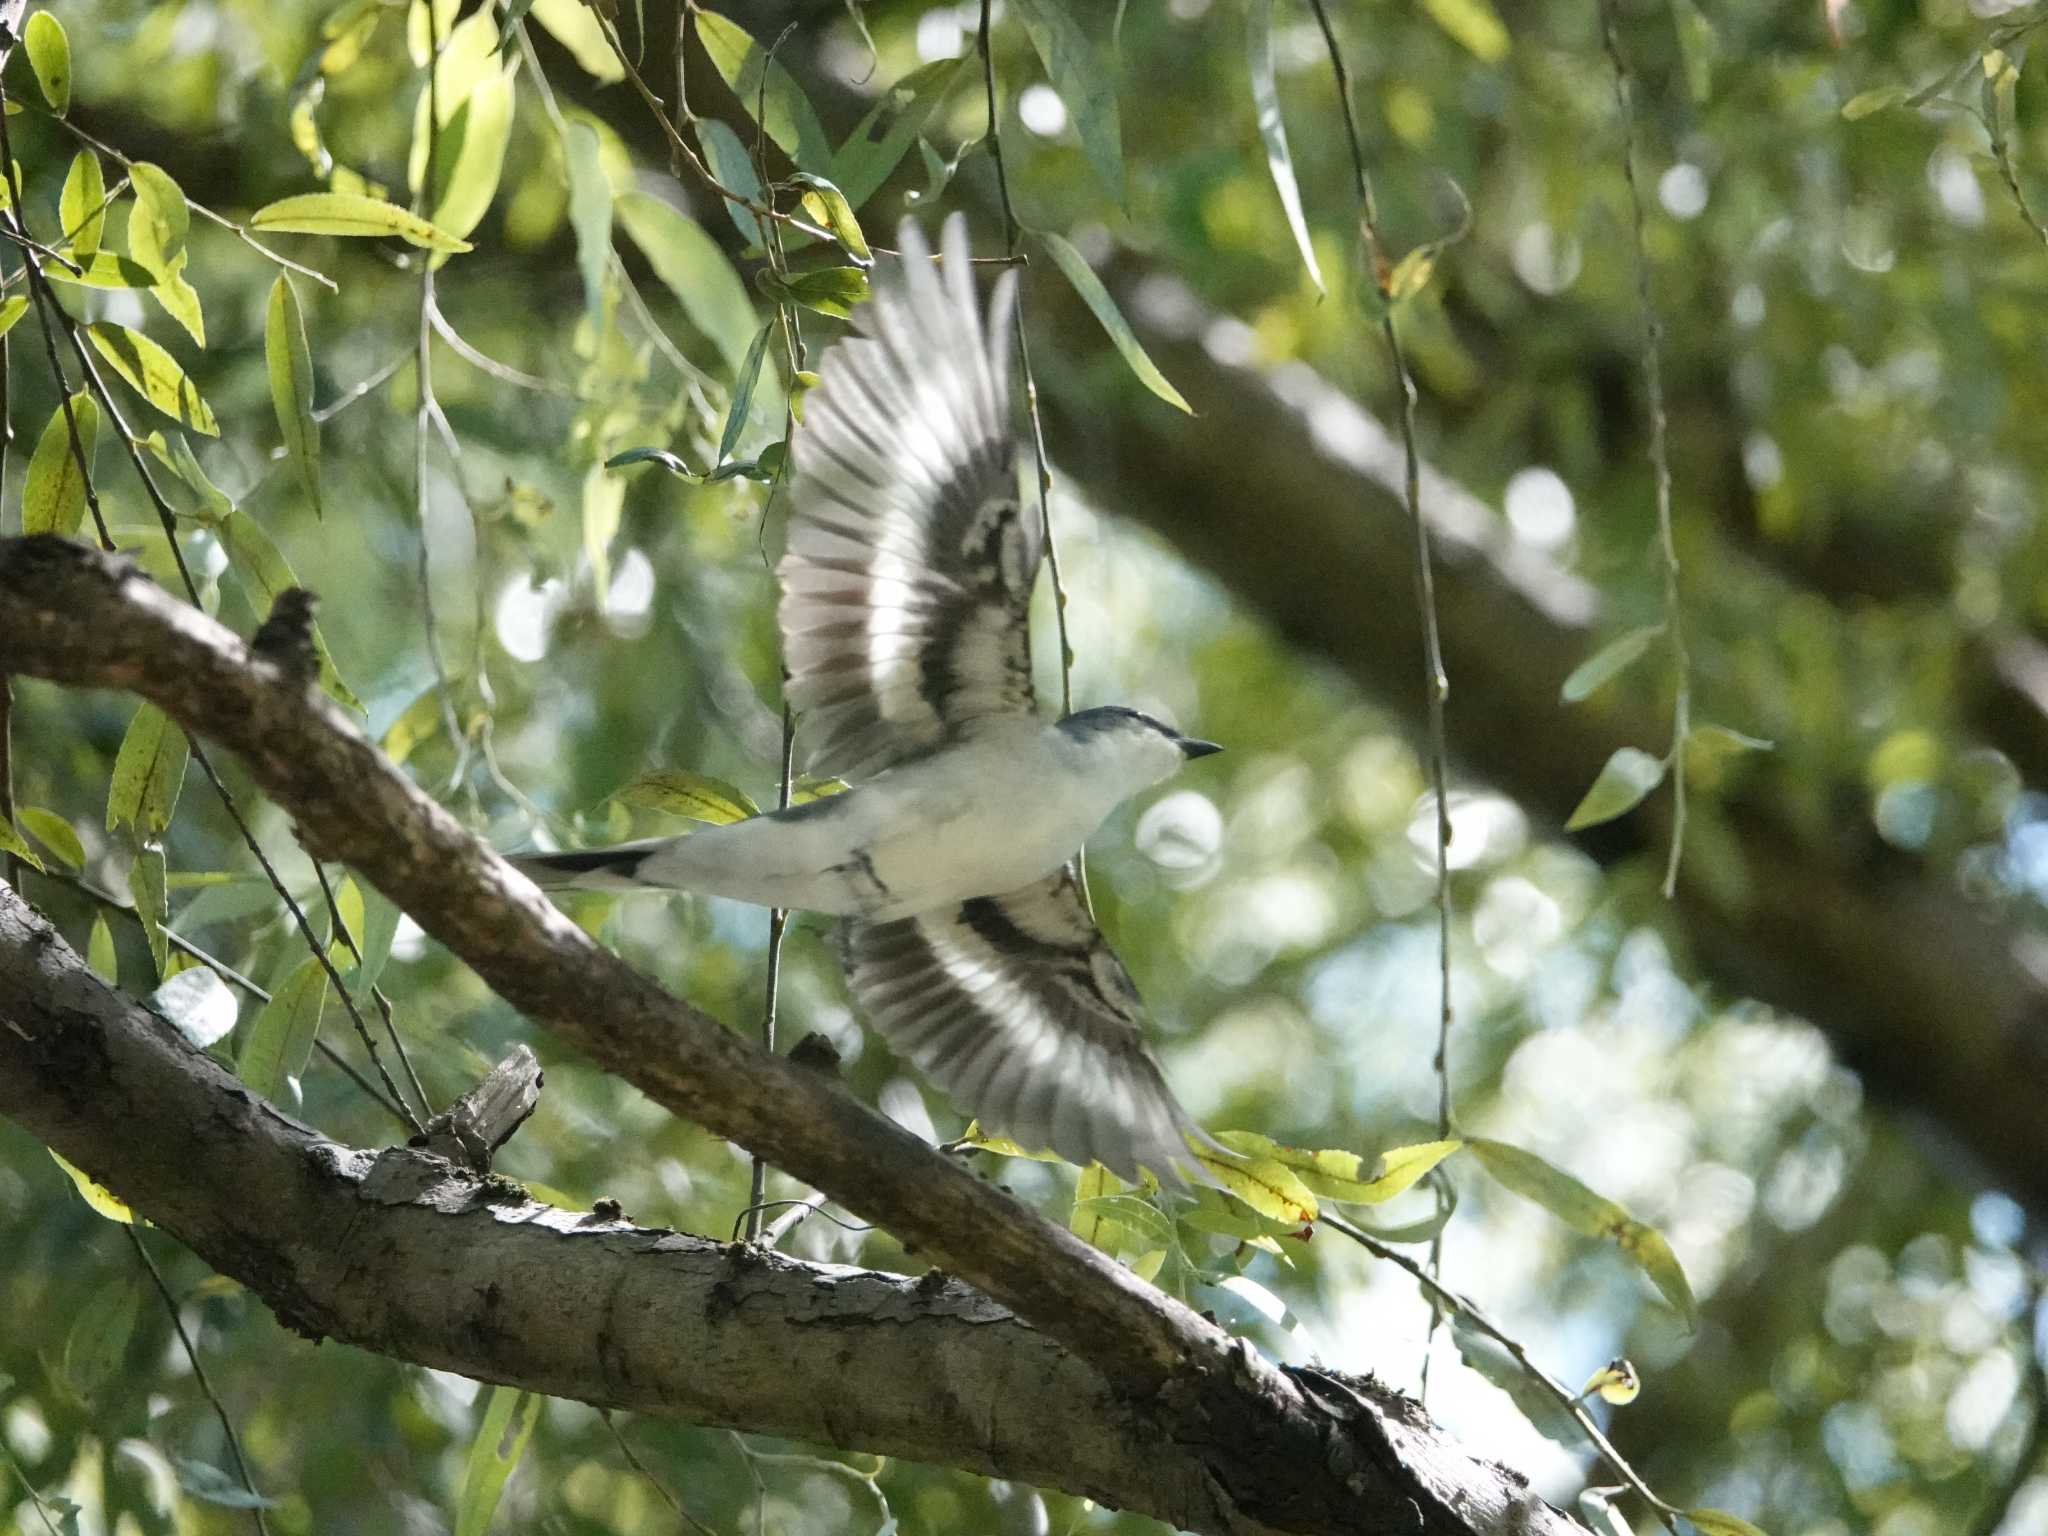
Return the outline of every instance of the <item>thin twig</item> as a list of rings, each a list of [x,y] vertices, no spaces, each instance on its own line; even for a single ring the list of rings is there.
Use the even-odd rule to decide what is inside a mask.
[[[1387,266],[1371,178],[1352,105],[1349,75],[1324,0],[1308,0],[1322,32],[1335,81],[1354,171],[1366,274],[1379,292],[1381,336],[1401,401],[1401,435],[1404,458],[1404,496],[1413,534],[1415,589],[1422,628],[1430,778],[1435,805],[1435,863],[1440,995],[1438,1042],[1433,1064],[1438,1086],[1438,1135],[1443,1140],[1451,1135],[1452,1106],[1447,1050],[1454,1021],[1450,948],[1452,915],[1448,852],[1451,839],[1445,711],[1450,685],[1443,658],[1436,607],[1429,531],[1421,509],[1416,417],[1417,391],[1395,321],[1394,305],[1386,287]],[[1442,1231],[1431,1241],[1429,1267],[1432,1278],[1441,1271]],[[1420,1381],[1423,1394],[1427,1391],[1430,1349],[1425,1349]],[[1431,1345],[1442,1313],[1432,1302]]]
[[[689,1511],[680,1501],[642,1461],[633,1450],[615,1423],[609,1409],[599,1408],[597,1412],[611,1434],[625,1460],[649,1484],[677,1518],[685,1523],[702,1536],[718,1536],[713,1529]]]
[[[1654,475],[1656,512],[1664,580],[1664,622],[1675,678],[1672,738],[1667,760],[1674,790],[1672,834],[1662,889],[1665,899],[1674,898],[1686,829],[1687,807],[1686,741],[1690,731],[1691,670],[1681,606],[1680,565],[1672,519],[1672,479],[1667,450],[1667,412],[1661,371],[1662,322],[1653,300],[1651,268],[1646,236],[1647,215],[1635,163],[1636,122],[1632,102],[1632,77],[1621,48],[1613,0],[1599,0],[1603,39],[1612,66],[1616,108],[1622,131],[1622,165],[1630,203],[1633,250],[1642,327],[1641,363],[1651,430],[1649,453]]]
[[[4,1438],[0,1436],[0,1459],[4,1459],[22,1485],[50,1536],[64,1536],[36,1489]]]
[[[123,1224],[123,1229],[161,1297],[191,1368],[196,1382],[217,1416],[235,1462],[240,1480],[252,1499],[261,1500],[263,1496],[257,1488],[239,1436],[222,1401],[209,1380],[200,1355],[182,1321],[177,1302],[133,1223]],[[262,1503],[252,1504],[249,1511],[260,1536],[269,1536]]]
[[[372,998],[386,1028],[387,1035],[413,1089],[424,1119],[432,1120],[435,1110],[414,1067],[397,1028],[391,1003],[381,988],[372,984]],[[364,963],[363,952],[341,913],[335,891],[320,860],[308,855],[327,906],[333,931],[353,958],[359,971]]]

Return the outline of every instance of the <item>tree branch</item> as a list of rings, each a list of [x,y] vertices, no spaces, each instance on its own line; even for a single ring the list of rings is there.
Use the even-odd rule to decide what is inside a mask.
[[[1424,1536],[1579,1530],[1505,1471],[1466,1454],[1395,1393],[1364,1383],[1338,1393],[1285,1372],[802,1068],[750,1046],[604,952],[391,766],[320,692],[160,590],[125,561],[47,537],[0,541],[0,669],[75,685],[126,687],[236,751],[321,856],[347,861],[520,1008],[666,1106],[763,1155],[931,1254],[1039,1327],[1037,1332],[958,1288],[814,1266],[550,1210],[427,1154],[341,1148],[283,1116],[144,1010],[107,990],[12,892],[0,886],[0,1108],[262,1296],[291,1325],[418,1361],[610,1406],[645,1409],[935,1459],[1055,1484],[1206,1531],[1412,1529]],[[767,1368],[704,1369],[723,1358],[776,1361]],[[873,1400],[846,1391],[849,1380],[872,1381]]]

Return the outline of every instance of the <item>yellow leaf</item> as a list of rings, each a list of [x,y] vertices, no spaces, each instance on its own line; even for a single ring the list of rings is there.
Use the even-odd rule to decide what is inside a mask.
[[[68,537],[77,531],[88,503],[87,490],[96,442],[99,418],[98,405],[83,391],[71,397],[69,414],[61,403],[46,425],[31,454],[22,493],[23,533],[53,533]],[[84,463],[73,446],[73,424]]]
[[[1456,1139],[1418,1144],[1390,1149],[1370,1168],[1359,1154],[1341,1150],[1307,1150],[1284,1146],[1256,1133],[1240,1131],[1221,1132],[1217,1139],[1233,1150],[1255,1158],[1270,1159],[1295,1172],[1314,1194],[1341,1202],[1372,1204],[1382,1203],[1403,1192],[1464,1144]]]
[[[109,1190],[53,1150],[50,1155],[60,1168],[69,1176],[88,1205],[103,1218],[125,1224],[132,1224],[135,1219],[132,1209]]]
[[[72,68],[71,51],[64,28],[56,16],[46,10],[40,10],[29,17],[24,32],[24,41],[33,73],[50,108],[61,117],[68,112],[72,91]]]
[[[745,791],[719,778],[681,770],[656,770],[640,775],[616,794],[615,798],[630,806],[655,810],[721,826],[760,815],[760,808]]]
[[[958,1144],[1005,1157],[1052,1163],[1062,1160],[1051,1151],[1026,1149],[1012,1139],[990,1136],[982,1132],[978,1120],[970,1123],[966,1130],[958,1140]]]
[[[380,199],[349,193],[310,193],[288,197],[260,208],[249,220],[251,228],[286,233],[324,234],[345,237],[397,237],[421,248],[436,251],[465,252],[472,249],[471,244],[436,227],[428,221]]]
[[[1592,1375],[1579,1394],[1581,1398],[1597,1394],[1606,1402],[1617,1405],[1625,1405],[1632,1402],[1640,1395],[1641,1380],[1631,1361],[1619,1356]]]
[[[149,337],[118,324],[102,323],[87,326],[87,334],[94,346],[122,378],[155,407],[183,425],[208,436],[219,436],[218,422],[196,388],[172,355]]]
[[[1241,1162],[1196,1149],[1195,1156],[1229,1193],[1265,1218],[1299,1228],[1311,1225],[1320,1214],[1316,1196],[1291,1168],[1271,1157],[1247,1156]]]

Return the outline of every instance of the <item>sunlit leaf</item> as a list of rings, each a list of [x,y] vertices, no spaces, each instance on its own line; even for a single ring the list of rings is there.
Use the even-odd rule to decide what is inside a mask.
[[[1386,1202],[1409,1188],[1463,1144],[1455,1139],[1392,1148],[1373,1163],[1353,1152],[1341,1150],[1306,1150],[1285,1146],[1255,1132],[1227,1131],[1217,1134],[1217,1140],[1248,1157],[1271,1160],[1293,1171],[1315,1195],[1342,1202],[1373,1204]]]
[[[730,369],[740,370],[757,327],[756,311],[744,285],[716,241],[692,219],[664,201],[643,192],[627,192],[616,200],[617,217],[663,284],[675,296],[691,323],[716,347]]]
[[[265,351],[272,402],[285,447],[316,516],[322,515],[319,468],[321,450],[320,427],[314,413],[313,365],[299,304],[287,274],[281,272],[273,283],[266,310]]]
[[[848,319],[856,306],[868,297],[869,287],[866,273],[857,267],[845,266],[810,271],[783,278],[764,267],[756,278],[764,293],[773,301],[789,302],[835,318]]]
[[[134,1222],[133,1210],[109,1190],[53,1150],[50,1156],[70,1179],[88,1206],[105,1219],[125,1224]]]
[[[439,229],[428,221],[387,202],[356,194],[338,193],[309,193],[286,198],[260,208],[249,220],[252,229],[349,237],[397,237],[423,249],[460,253],[472,249],[470,243]]]
[[[232,1031],[238,1019],[238,1007],[233,994],[215,972],[201,964],[174,974],[157,988],[148,1001],[153,1008],[171,1022],[192,1045],[205,1050]]]
[[[1424,11],[1450,36],[1483,62],[1495,63],[1506,55],[1510,40],[1507,29],[1488,0],[1423,0]]]
[[[141,703],[122,740],[111,776],[106,816],[107,831],[114,832],[127,827],[143,842],[157,838],[170,824],[186,773],[190,750],[185,732],[152,703]]]
[[[0,300],[0,337],[4,337],[14,326],[26,311],[28,303],[26,295],[16,294]]]
[[[22,494],[22,525],[24,533],[53,533],[68,537],[76,533],[86,509],[89,472],[94,461],[99,419],[98,404],[83,390],[69,399],[69,415],[62,404],[52,413],[30,456]],[[75,449],[72,434],[74,423],[77,437]],[[78,460],[82,448],[84,465]]]
[[[1068,1225],[1070,1229],[1093,1247],[1114,1256],[1126,1245],[1126,1235],[1122,1226],[1109,1215],[1107,1207],[1110,1198],[1124,1193],[1128,1187],[1119,1177],[1100,1163],[1091,1163],[1080,1172]]]
[[[1581,1389],[1580,1397],[1597,1395],[1604,1401],[1618,1406],[1632,1403],[1641,1393],[1641,1379],[1632,1362],[1622,1357],[1617,1357],[1592,1375]]]
[[[104,229],[107,198],[103,171],[97,153],[89,148],[77,151],[67,172],[59,200],[59,224],[73,262],[86,263],[99,249]]]
[[[542,1399],[539,1395],[504,1386],[494,1386],[486,1399],[482,1422],[468,1455],[455,1517],[455,1536],[485,1536],[505,1485],[521,1460],[535,1427]]]
[[[601,161],[599,141],[595,130],[583,121],[568,122],[563,139],[568,170],[570,223],[575,237],[578,268],[584,292],[585,313],[593,327],[603,324],[605,305],[605,282],[611,251],[612,197]]]
[[[10,855],[23,861],[39,872],[45,871],[46,867],[41,858],[10,822],[0,817],[0,854]]]
[[[498,190],[514,117],[516,59],[499,55],[497,23],[487,6],[459,22],[447,35],[437,60],[432,105],[438,109],[432,133],[428,128],[429,93],[422,91],[417,99],[407,183],[416,192],[426,188],[425,217],[440,235],[458,241],[472,232],[488,210]],[[434,247],[445,256],[449,247]]]
[[[95,974],[111,985],[118,984],[118,955],[105,915],[96,913],[89,937],[87,955],[88,964]]]
[[[631,807],[654,810],[713,824],[728,824],[761,815],[761,808],[745,791],[722,779],[683,770],[653,770],[636,777],[613,797]]]
[[[1167,1256],[1167,1250],[1163,1248],[1154,1248],[1140,1255],[1131,1261],[1130,1268],[1137,1277],[1148,1282],[1155,1282]]]
[[[52,263],[44,273],[51,281],[106,290],[153,289],[160,281],[157,274],[133,259],[102,248],[72,271]]]
[[[83,869],[86,859],[84,846],[69,821],[55,812],[38,806],[20,806],[15,813],[19,822],[60,861],[74,869]]]
[[[69,112],[73,79],[71,50],[65,30],[58,18],[48,10],[39,9],[28,18],[23,34],[23,41],[31,67],[45,101],[59,117]]]
[[[179,423],[208,436],[219,436],[219,427],[214,415],[176,359],[152,339],[127,327],[111,323],[88,325],[87,334],[94,346],[124,380],[156,408]]]
[[[312,1054],[328,989],[327,975],[318,956],[307,955],[263,1007],[246,1033],[237,1058],[237,1072],[252,1091],[274,1102],[280,1101],[289,1081],[301,1077]]]
[[[798,85],[779,62],[770,63],[764,49],[739,24],[708,10],[696,11],[696,32],[707,54],[750,119],[765,108],[764,127],[768,136],[802,169],[824,174],[832,159],[831,146],[813,108]]]
[[[1066,0],[1012,0],[1012,4],[1045,68],[1051,84],[1065,104],[1081,140],[1087,158],[1115,202],[1123,202],[1125,190],[1116,84],[1110,64],[1077,20]]]
[[[1603,646],[1570,673],[1561,687],[1561,698],[1568,703],[1581,701],[1626,669],[1646,652],[1651,644],[1664,632],[1662,625],[1632,629]]]
[[[581,0],[522,0],[521,4],[507,14],[503,26],[508,41],[519,13],[529,10],[534,19],[571,54],[577,64],[602,85],[625,79],[625,68],[614,51],[592,9]]]
[[[1689,1285],[1667,1241],[1654,1229],[1632,1218],[1624,1208],[1589,1189],[1577,1179],[1533,1153],[1504,1143],[1474,1137],[1467,1143],[1488,1172],[1500,1185],[1543,1207],[1580,1234],[1613,1243],[1643,1270],[1691,1329],[1697,1325],[1697,1306]]]
[[[1046,1149],[1028,1149],[1010,1138],[989,1135],[983,1132],[977,1120],[971,1122],[958,1140],[960,1145],[987,1152],[996,1156],[1051,1163],[1063,1161],[1056,1154]]]
[[[1247,15],[1247,56],[1253,101],[1269,167],[1286,218],[1306,268],[1319,292],[1324,286],[1306,222],[1279,100],[1271,32],[1273,0],[1249,0]]]
[[[1036,234],[1140,381],[1159,398],[1188,414],[1194,414],[1186,400],[1161,372],[1143,348],[1113,299],[1080,252],[1065,238],[1048,230]]]
[[[1320,1210],[1315,1195],[1292,1168],[1274,1158],[1254,1155],[1234,1160],[1198,1149],[1194,1155],[1229,1193],[1267,1219],[1296,1228],[1307,1227],[1317,1219]]]
[[[1767,1536],[1761,1528],[1746,1520],[1721,1510],[1704,1507],[1683,1510],[1684,1517],[1707,1536]]]
[[[1612,754],[1594,782],[1566,822],[1566,830],[1573,831],[1615,819],[1632,809],[1662,782],[1666,766],[1663,760],[1634,747],[1622,747]]]
[[[138,161],[127,167],[134,198],[127,225],[129,252],[135,263],[153,275],[150,292],[157,303],[186,330],[196,345],[205,346],[205,328],[199,295],[184,275],[190,257],[187,248],[190,218],[188,203],[176,180],[154,163]]]
[[[790,800],[792,805],[800,805],[843,793],[851,787],[846,781],[835,778],[818,778],[807,774],[798,776],[792,785]]]
[[[806,189],[800,198],[803,208],[813,221],[830,232],[838,245],[862,267],[873,265],[873,255],[846,194],[827,178],[800,171],[790,179]]]
[[[863,206],[883,185],[918,137],[928,119],[967,66],[968,60],[948,58],[926,64],[899,80],[851,133],[833,156],[828,174],[855,210]],[[883,114],[894,107],[886,129],[877,136],[875,132]]]

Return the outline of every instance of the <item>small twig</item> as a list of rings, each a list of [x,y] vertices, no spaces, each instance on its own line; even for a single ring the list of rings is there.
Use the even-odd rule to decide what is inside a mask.
[[[63,1536],[56,1522],[4,1437],[0,1437],[0,1456],[12,1470],[24,1489],[50,1536]]]
[[[373,985],[371,989],[373,1001],[381,1016],[389,1039],[418,1100],[422,1115],[431,1120],[436,1112],[413,1065],[397,1028],[391,1004],[381,988]],[[341,913],[336,895],[321,860],[308,854],[327,907],[333,930],[360,968],[364,962],[363,954]]]
[[[574,391],[553,381],[524,372],[490,357],[461,336],[447,319],[436,301],[429,301],[429,320],[436,332],[460,356],[491,377],[518,388],[565,398],[575,398]]]
[[[651,1486],[676,1517],[702,1536],[718,1536],[715,1531],[688,1510],[635,1453],[615,1423],[609,1409],[598,1408],[598,1415],[612,1435],[624,1459]]]
[[[1686,829],[1687,807],[1686,741],[1690,731],[1691,669],[1682,615],[1679,560],[1672,518],[1672,478],[1667,449],[1667,412],[1661,372],[1662,323],[1653,300],[1651,269],[1646,235],[1647,215],[1635,163],[1636,124],[1632,99],[1632,78],[1621,48],[1613,0],[1599,0],[1603,39],[1613,69],[1615,101],[1622,132],[1622,165],[1630,203],[1633,248],[1642,331],[1641,362],[1651,429],[1649,453],[1655,480],[1655,502],[1664,579],[1664,625],[1675,675],[1672,739],[1667,760],[1672,777],[1673,799],[1672,835],[1661,893],[1668,900],[1674,897]]]
[[[1443,658],[1436,607],[1429,530],[1421,508],[1416,416],[1417,392],[1395,321],[1394,306],[1386,290],[1384,250],[1371,178],[1352,105],[1349,75],[1324,0],[1309,0],[1323,35],[1336,86],[1354,171],[1366,274],[1380,293],[1382,338],[1401,401],[1401,435],[1404,458],[1404,497],[1412,528],[1416,596],[1422,626],[1429,765],[1436,820],[1435,863],[1440,995],[1438,1042],[1433,1064],[1438,1084],[1438,1134],[1442,1140],[1451,1135],[1452,1110],[1447,1050],[1454,1021],[1450,948],[1452,915],[1448,853],[1452,832],[1448,808],[1448,773],[1445,711],[1450,685]],[[1431,1242],[1429,1264],[1432,1277],[1441,1270],[1442,1231]],[[1431,1351],[1425,1348],[1420,1384],[1426,1396]],[[1430,1336],[1432,1346],[1441,1316],[1433,1302]]]
[[[224,1433],[243,1485],[253,1500],[263,1497],[257,1488],[239,1436],[225,1407],[209,1379],[199,1353],[184,1326],[177,1303],[133,1222],[122,1225],[137,1256],[147,1271],[166,1307],[197,1384],[216,1414]],[[262,1504],[252,1504],[250,1513],[260,1536],[269,1536]]]

